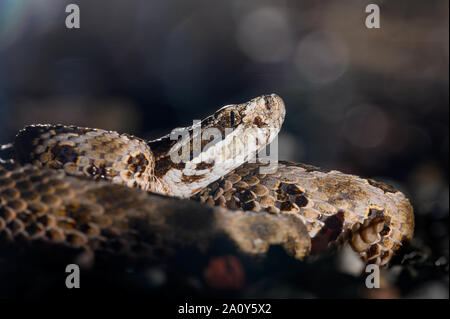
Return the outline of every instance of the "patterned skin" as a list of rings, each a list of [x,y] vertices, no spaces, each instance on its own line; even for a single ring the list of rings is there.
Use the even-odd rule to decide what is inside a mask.
[[[14,144],[14,168],[1,168],[0,235],[11,240],[20,235],[27,238],[36,233],[51,241],[72,241],[97,249],[92,238],[98,235],[104,245],[109,245],[112,239],[104,234],[115,233],[114,241],[132,247],[137,236],[124,236],[130,229],[130,218],[139,209],[146,210],[156,200],[152,197],[131,202],[127,198],[151,196],[144,192],[130,193],[132,188],[182,198],[190,198],[209,205],[226,207],[221,210],[213,209],[218,215],[239,210],[259,212],[259,216],[271,216],[274,225],[289,216],[291,223],[300,224],[296,235],[286,235],[287,227],[282,231],[271,232],[273,236],[262,241],[263,249],[255,248],[255,241],[238,245],[245,251],[265,251],[269,242],[295,243],[292,253],[298,258],[321,251],[330,244],[349,242],[355,251],[367,262],[385,265],[402,243],[412,238],[414,226],[413,208],[402,193],[385,184],[336,171],[328,171],[300,163],[280,162],[273,171],[263,173],[261,169],[266,164],[246,162],[273,139],[279,133],[285,114],[284,102],[275,94],[258,97],[246,103],[224,107],[197,125],[185,129],[189,137],[180,141],[166,136],[154,141],[147,142],[130,135],[96,129],[47,125],[30,126],[19,132]],[[102,196],[107,199],[98,200],[95,191],[100,186],[91,179],[120,185],[111,192],[117,196]],[[185,161],[174,163],[172,155],[179,154],[184,146],[190,151],[191,156]],[[217,217],[223,221],[227,219],[226,230],[243,229],[229,218]],[[224,138],[211,141],[208,129],[216,128]],[[49,185],[45,175],[54,174],[59,174],[54,185]],[[34,221],[43,217],[46,222],[24,223],[22,219]],[[37,176],[33,180],[24,178],[28,171]],[[243,232],[235,236],[237,242],[242,242]],[[201,152],[195,153],[196,142],[201,146]],[[18,166],[29,162],[35,166]],[[77,200],[71,204],[74,192]],[[91,188],[91,192],[77,191]],[[171,233],[170,228],[166,227],[165,232]],[[226,129],[234,129],[228,135]],[[55,233],[56,238],[51,237],[49,233]],[[109,205],[116,208],[108,210]]]
[[[103,180],[95,181],[85,177],[69,176],[65,171],[28,165],[0,165],[0,256],[7,252],[31,251],[33,256],[57,257],[59,261],[68,258],[76,258],[80,255],[91,257],[125,257],[129,259],[162,260],[166,257],[171,258],[176,247],[194,245],[202,250],[207,249],[217,235],[225,236],[244,252],[251,254],[263,254],[272,244],[279,244],[285,247],[287,251],[298,258],[302,258],[309,253],[311,244],[307,231],[303,224],[292,216],[265,216],[256,212],[232,211],[218,207],[211,207],[197,202],[152,194],[139,189],[111,183]]]
[[[230,209],[238,209],[268,212],[276,215],[291,214],[299,218],[306,226],[312,241],[312,252],[319,252],[327,247],[328,243],[336,241],[343,242],[349,239],[354,250],[359,253],[362,259],[367,262],[385,265],[404,241],[412,239],[414,228],[414,218],[412,206],[402,193],[385,184],[335,171],[328,171],[309,165],[284,161],[280,161],[273,173],[261,174],[259,168],[267,164],[255,164],[247,163],[210,185],[194,196],[195,200],[212,205],[224,206]]]

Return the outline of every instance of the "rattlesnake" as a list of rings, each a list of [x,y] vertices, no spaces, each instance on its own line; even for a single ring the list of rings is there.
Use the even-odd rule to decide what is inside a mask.
[[[273,168],[265,161],[253,161],[254,156],[274,139],[281,128],[285,115],[284,101],[275,94],[261,96],[246,103],[225,106],[204,120],[176,133],[190,133],[182,139],[174,139],[170,135],[148,142],[133,136],[105,130],[61,125],[29,125],[19,132],[13,144],[3,147],[3,159],[0,164],[0,242],[13,249],[36,242],[48,252],[56,245],[79,247],[93,252],[110,251],[131,252],[138,255],[154,254],[156,247],[164,249],[173,242],[204,245],[218,232],[228,234],[244,252],[264,253],[271,243],[281,244],[298,259],[321,251],[331,244],[348,242],[364,261],[386,265],[396,250],[413,236],[414,218],[412,206],[402,193],[383,183],[331,170],[326,170],[310,165],[281,161]],[[217,139],[208,135],[214,127],[222,138]],[[188,158],[183,161],[178,160],[183,150],[188,150]],[[171,198],[149,194],[158,193]]]

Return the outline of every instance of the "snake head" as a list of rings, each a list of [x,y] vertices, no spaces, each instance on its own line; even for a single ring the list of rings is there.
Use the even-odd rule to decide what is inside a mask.
[[[273,140],[280,130],[284,120],[286,111],[283,100],[276,94],[267,94],[255,98],[247,102],[240,104],[227,105],[215,112],[213,116],[215,126],[222,131],[225,129],[238,129],[247,134],[255,133],[257,137],[261,135],[262,130],[266,136],[266,140],[261,144],[267,145]]]
[[[268,95],[264,95],[256,98],[247,103],[243,111],[241,111],[244,115],[242,119],[244,123],[248,123],[258,128],[269,128],[271,134],[269,143],[278,133],[284,121],[285,115],[285,106],[283,101],[277,94],[272,94]]]
[[[268,94],[254,98],[247,102],[239,104],[228,105],[220,109],[211,117],[202,122],[205,126],[206,130],[211,123],[220,131],[223,137],[221,142],[213,147],[219,146],[226,149],[221,155],[216,152],[216,161],[220,159],[224,162],[234,162],[235,168],[250,159],[272,142],[279,132],[284,121],[286,111],[283,100],[277,94]]]
[[[242,119],[243,123],[251,123],[258,127],[269,127],[280,128],[284,120],[285,114],[285,106],[283,100],[278,95],[274,94],[270,94],[268,95],[263,95],[253,99],[246,103],[238,105]]]
[[[243,124],[257,128],[271,128],[279,131],[284,120],[285,116],[285,106],[283,101],[277,94],[267,94],[255,98],[247,102],[240,104],[226,105],[214,113],[213,117],[217,126],[229,128],[236,128],[240,125]]]
[[[190,127],[179,129],[173,132],[173,137],[167,136],[149,143],[150,147],[156,155],[155,174],[159,182],[164,188],[165,193],[187,198],[215,180],[253,158],[277,136],[285,117],[285,108],[283,100],[277,94],[270,94],[257,97],[245,103],[229,105],[223,107],[210,116]],[[156,192],[162,192],[158,189],[151,189]],[[179,136],[185,136],[179,140]]]
[[[271,94],[269,95],[263,95],[253,99],[247,103],[238,105],[237,108],[239,109],[243,124],[243,129],[245,136],[253,137],[256,142],[255,148],[261,151],[266,146],[270,144],[279,132],[284,121],[286,111],[283,100],[277,94]],[[250,139],[248,143],[253,143]]]

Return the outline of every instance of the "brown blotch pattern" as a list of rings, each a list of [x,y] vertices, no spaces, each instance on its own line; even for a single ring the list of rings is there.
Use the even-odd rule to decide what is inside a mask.
[[[190,184],[196,181],[200,180],[204,178],[204,174],[198,175],[188,175],[182,174],[181,180],[183,183]]]
[[[209,163],[207,162],[203,162],[199,163],[196,165],[196,169],[200,170],[211,169],[213,166],[214,168],[215,162],[213,161]]]
[[[154,175],[159,178],[163,177],[170,169],[174,168],[179,170],[183,170],[185,167],[185,163],[181,162],[179,163],[175,163],[171,160],[170,156],[166,156],[157,160],[156,159],[154,170]]]
[[[377,205],[357,206],[362,201],[371,196],[370,190],[364,186],[364,180],[351,175],[347,175],[336,171],[332,172],[311,165],[287,162],[280,162],[278,169],[272,172],[261,174],[258,169],[265,164],[245,164],[199,192],[192,198],[211,205],[224,206],[231,209],[240,209],[264,211],[273,214],[293,214],[302,218],[306,225],[308,230],[316,236],[312,238],[313,246],[313,251],[319,252],[327,248],[329,243],[336,241],[346,240],[348,233],[357,232],[371,226],[362,225],[364,221],[376,223],[381,219],[384,224],[380,234],[379,242],[366,246],[370,250],[369,255],[378,248],[370,248],[373,244],[384,248],[375,258],[384,258],[376,261],[382,263],[387,262],[395,249],[399,247],[401,241],[410,239],[413,222],[411,216],[411,207],[406,200],[405,207],[398,207],[399,211],[405,211],[404,221],[394,227],[391,223],[392,216],[399,217],[399,213],[394,214],[385,210],[381,202]],[[293,173],[294,168],[301,172],[308,173],[303,180]],[[404,229],[400,230],[409,235],[399,236],[399,232],[392,230],[396,227],[400,229],[400,224]],[[362,259],[368,261],[367,252],[361,252]],[[385,250],[392,253],[384,254]]]
[[[61,144],[58,144],[53,147],[50,151],[53,155],[53,159],[58,161],[64,164],[64,163],[71,162],[76,162],[78,157],[78,152],[75,148],[74,146]]]
[[[146,170],[147,169],[150,162],[149,161],[146,155],[140,152],[140,153],[134,155],[129,157],[127,161],[128,167],[129,170],[133,173],[143,174]]]

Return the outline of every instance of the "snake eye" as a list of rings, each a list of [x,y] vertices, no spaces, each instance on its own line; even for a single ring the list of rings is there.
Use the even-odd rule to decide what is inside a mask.
[[[230,114],[230,120],[231,126],[234,126],[235,120],[235,115],[233,111],[231,111]]]
[[[233,127],[239,124],[241,121],[239,113],[235,111],[230,111],[229,118],[230,126]]]

